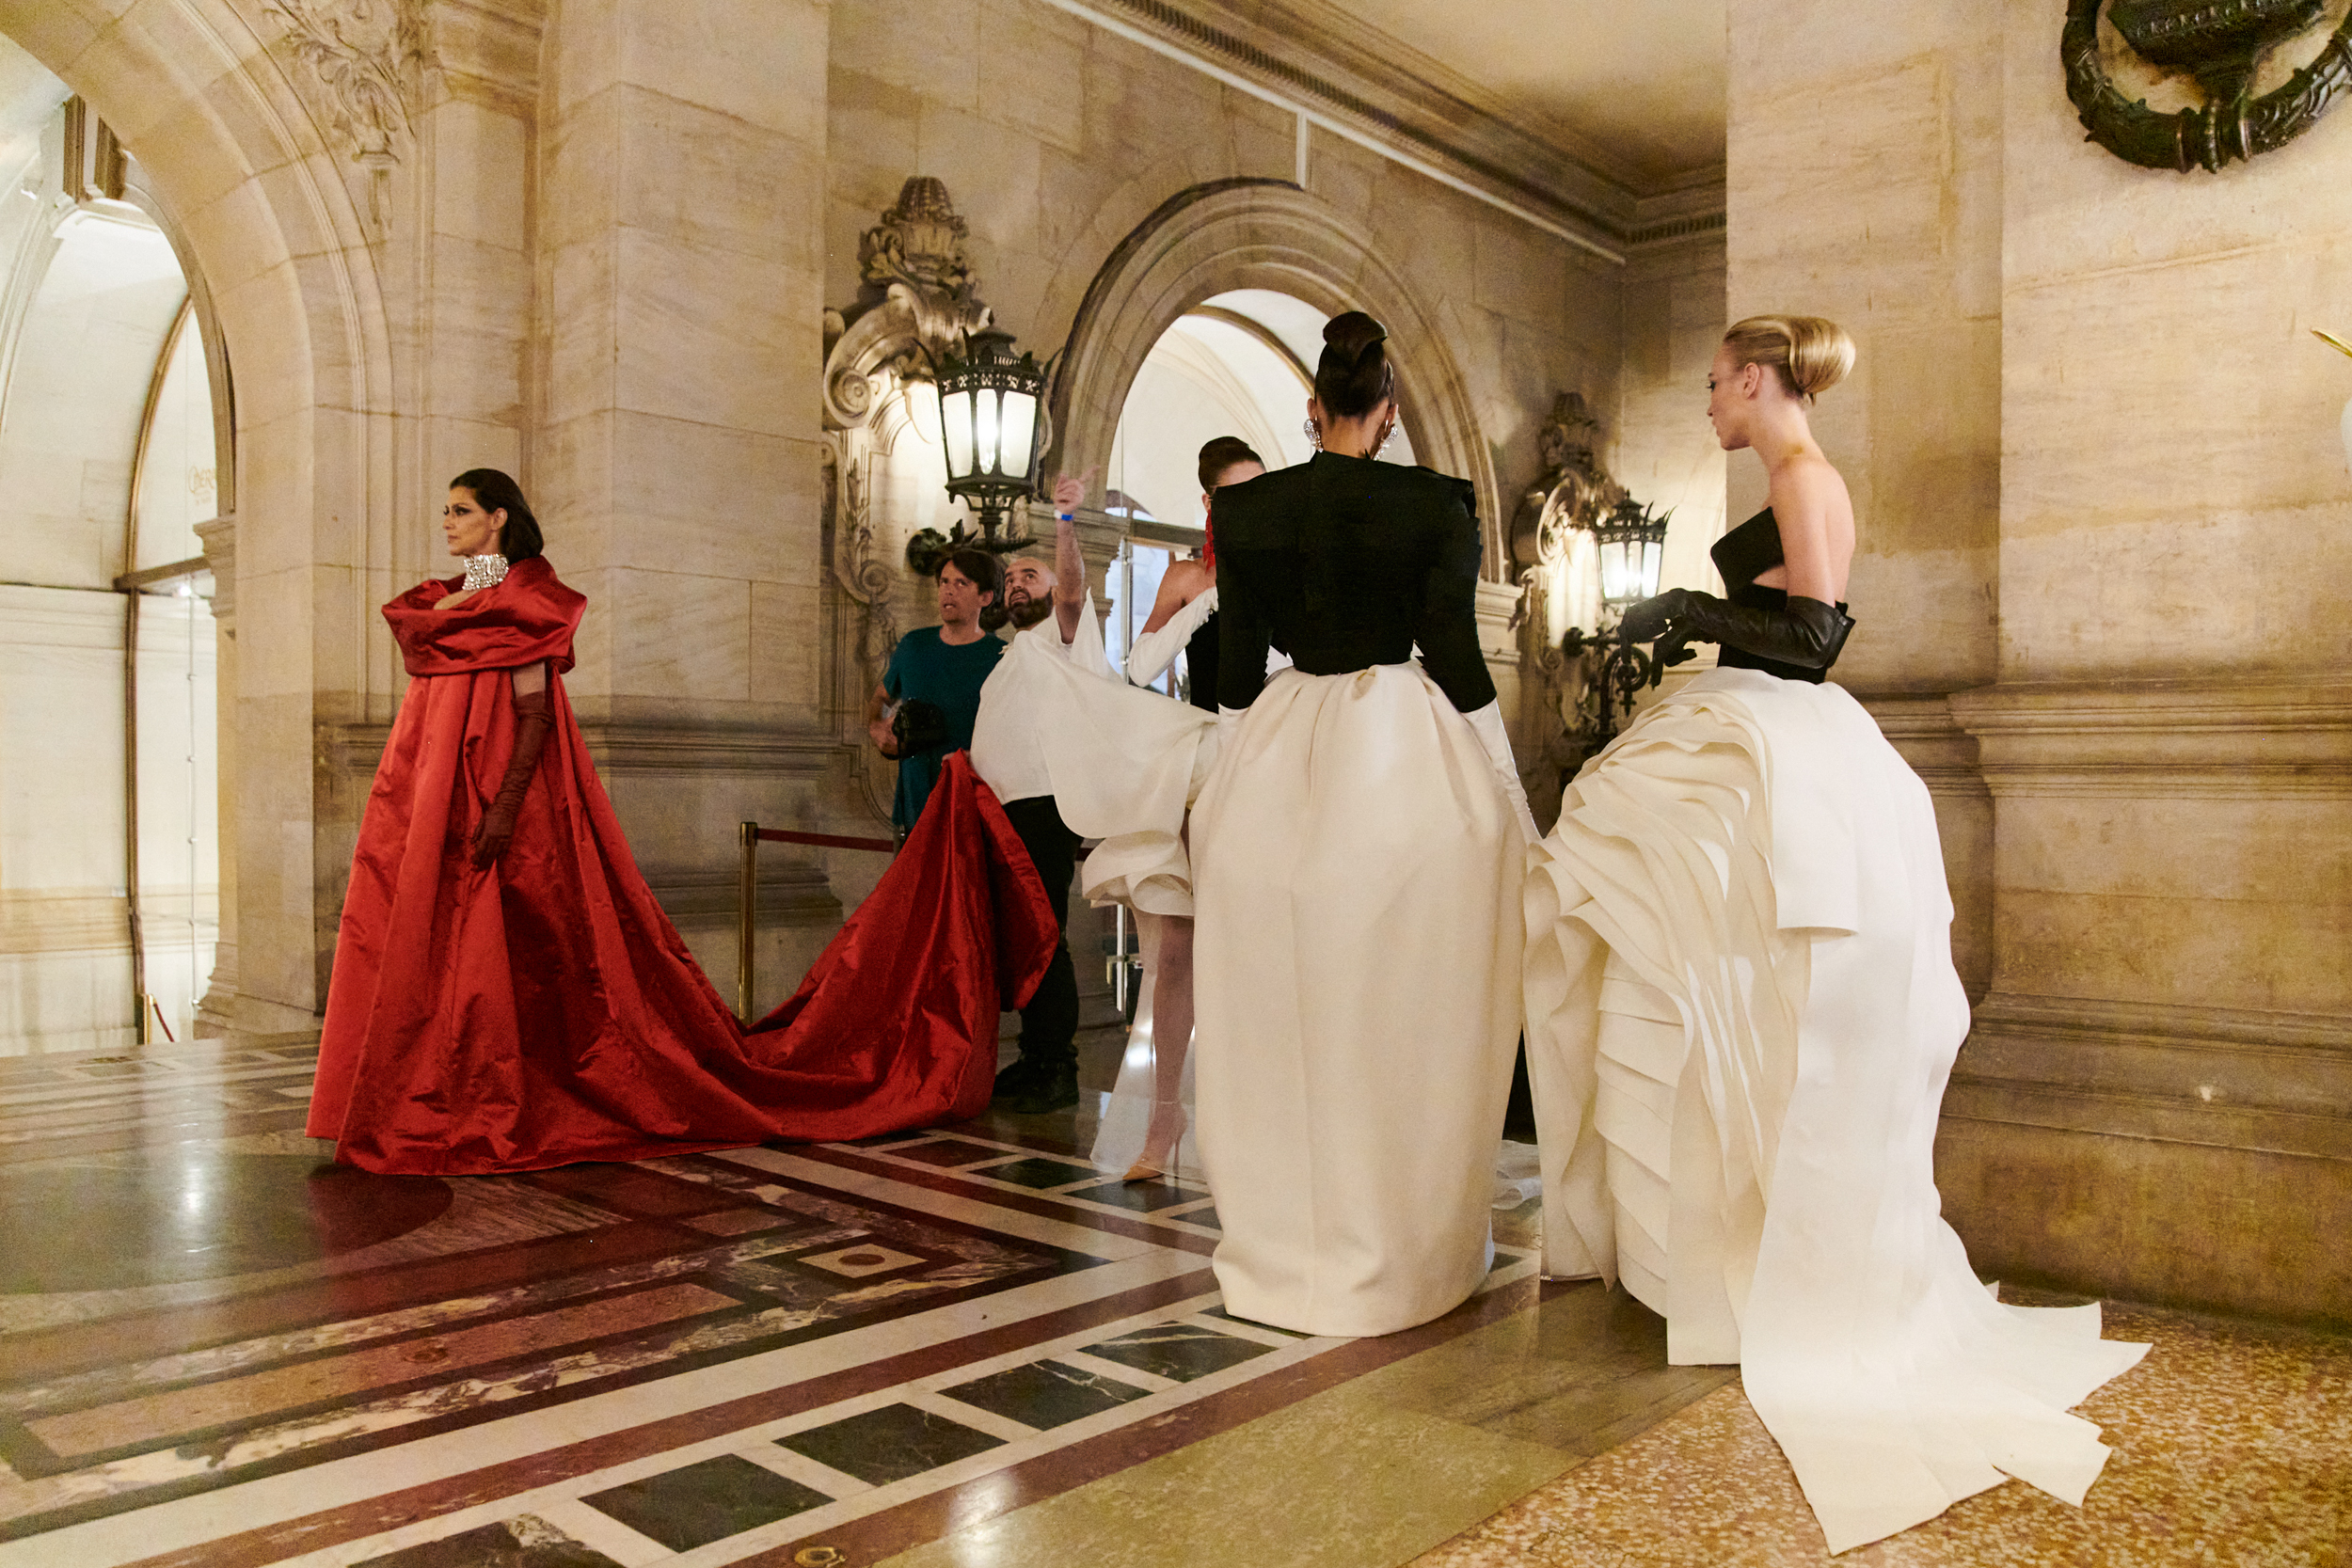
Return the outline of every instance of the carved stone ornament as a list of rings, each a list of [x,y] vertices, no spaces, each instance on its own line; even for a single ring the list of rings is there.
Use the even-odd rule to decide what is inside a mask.
[[[1514,519],[1511,539],[1513,564],[1522,578],[1540,566],[1556,564],[1565,559],[1570,531],[1590,527],[1625,497],[1626,491],[1600,465],[1596,452],[1600,427],[1579,392],[1559,393],[1551,412],[1538,431],[1539,453],[1547,471],[1524,495]]]
[[[2352,14],[2346,17],[2316,58],[2269,93],[2252,95],[2257,67],[2275,48],[2312,28],[2323,19],[2327,0],[2070,0],[2060,51],[2070,95],[2090,137],[2123,160],[2148,168],[2213,169],[2283,147],[2315,123],[2352,85]],[[2144,100],[2127,100],[2108,77],[2101,59],[2098,23],[2103,5],[2124,42],[2151,65],[2193,75],[2207,99],[2206,106],[2169,113],[2151,108]]]
[[[264,9],[286,27],[286,44],[317,79],[350,158],[368,171],[370,214],[379,234],[385,230],[388,178],[412,131],[412,118],[421,103],[427,51],[425,0],[274,0]]]
[[[874,374],[886,371],[900,379],[929,379],[931,363],[966,335],[992,325],[993,313],[977,299],[977,284],[964,247],[967,222],[955,212],[943,182],[919,175],[905,182],[898,201],[860,240],[860,261],[865,286],[856,303],[828,315],[827,416],[844,428],[861,422],[872,405]]]
[[[893,395],[908,382],[930,380],[934,360],[966,335],[991,325],[993,314],[979,300],[965,248],[966,227],[939,179],[919,176],[906,180],[897,202],[860,240],[863,289],[850,307],[826,310],[822,410],[826,446],[824,523],[835,590],[846,601],[834,649],[839,703],[845,712],[861,713],[898,638],[891,596],[905,575],[898,531],[876,515],[873,471],[903,427],[905,399]],[[857,744],[860,782],[881,816],[888,817],[889,768],[871,748]]]

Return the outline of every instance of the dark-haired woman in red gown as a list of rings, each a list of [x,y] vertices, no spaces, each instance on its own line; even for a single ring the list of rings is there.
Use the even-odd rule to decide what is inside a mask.
[[[466,577],[424,581],[384,608],[411,677],[367,804],[342,920],[308,1132],[337,1140],[339,1160],[378,1172],[468,1174],[534,1169],[584,1160],[628,1160],[762,1142],[857,1137],[978,1114],[993,1088],[997,1010],[1033,989],[1056,941],[1050,905],[1003,813],[965,765],[942,778],[945,796],[788,1004],[747,1034],[720,999],[645,885],[591,763],[561,683],[587,600],[556,578],[520,488],[502,472],[476,468],[453,481],[442,527]]]

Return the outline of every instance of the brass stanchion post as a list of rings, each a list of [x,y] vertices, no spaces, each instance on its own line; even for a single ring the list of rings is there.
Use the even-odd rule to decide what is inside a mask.
[[[755,988],[755,890],[758,827],[755,821],[742,821],[739,826],[740,856],[739,897],[739,1014],[745,1023],[752,1022]]]

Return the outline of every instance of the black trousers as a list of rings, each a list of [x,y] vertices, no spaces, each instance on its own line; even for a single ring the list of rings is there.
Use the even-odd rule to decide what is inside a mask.
[[[1057,925],[1058,942],[1047,970],[1028,1006],[1023,1008],[1020,1052],[1023,1061],[1043,1068],[1075,1064],[1074,1037],[1079,1017],[1079,1003],[1073,964],[1066,936],[1070,890],[1081,840],[1062,820],[1053,796],[1038,796],[1004,802],[1005,813],[1025,847],[1049,896]]]

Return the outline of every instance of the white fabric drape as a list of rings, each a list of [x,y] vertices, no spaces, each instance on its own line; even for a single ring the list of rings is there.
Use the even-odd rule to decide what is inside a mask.
[[[1523,838],[1471,727],[1416,664],[1324,677],[1289,670],[1274,677],[1228,737],[1192,822],[1197,895],[1195,1069],[1200,1147],[1225,1234],[1214,1262],[1230,1310],[1248,1319],[1317,1334],[1373,1336],[1438,1317],[1472,1293],[1487,1269],[1495,1158],[1519,1028]]]
[[[1534,850],[1527,891],[1529,1046],[1547,1181],[1547,1272],[1612,1275],[1668,1319],[1671,1361],[1740,1363],[1748,1398],[1790,1461],[1835,1553],[1909,1528],[2011,1474],[2076,1505],[2106,1458],[2095,1426],[2065,1412],[2143,1355],[2146,1346],[2101,1340],[2097,1307],[2034,1311],[2001,1306],[1975,1277],[1932,1184],[1933,1138],[1944,1086],[1969,1017],[1948,954],[1950,907],[1928,792],[1849,694],[1746,670],[1716,670],[1648,711],[1567,788],[1558,827]]]
[[[1076,637],[1064,645],[1050,620],[1016,638],[983,687],[972,753],[975,769],[1004,800],[1050,793],[1064,822],[1082,838],[1104,840],[1081,869],[1081,887],[1094,902],[1124,902],[1156,913],[1191,913],[1190,869],[1182,835],[1186,807],[1205,782],[1216,752],[1213,716],[1125,682],[1108,665],[1090,595],[1083,606]]]

